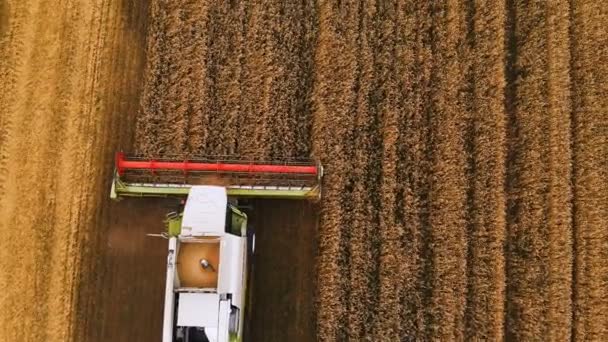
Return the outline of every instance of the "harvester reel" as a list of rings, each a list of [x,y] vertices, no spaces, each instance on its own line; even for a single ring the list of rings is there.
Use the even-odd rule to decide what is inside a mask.
[[[126,196],[137,197],[185,197],[192,185],[216,185],[225,187],[229,196],[243,198],[319,199],[321,195],[321,178],[323,174],[323,169],[321,165],[309,160],[263,161],[242,160],[202,157],[187,159],[165,157],[156,159],[139,156],[126,156],[119,152],[116,156],[115,175],[112,189],[111,198],[118,198]]]

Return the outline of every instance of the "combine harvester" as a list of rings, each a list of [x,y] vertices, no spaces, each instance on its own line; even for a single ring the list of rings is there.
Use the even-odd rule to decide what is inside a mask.
[[[185,199],[184,210],[167,214],[166,231],[161,235],[168,238],[168,249],[162,342],[242,341],[244,328],[246,296],[249,262],[255,248],[255,236],[247,226],[247,216],[237,208],[239,198],[319,199],[321,194],[320,186],[323,170],[320,165],[310,162],[263,162],[198,159],[179,160],[166,158],[153,160],[118,153],[116,157],[115,170],[111,193],[113,199],[128,197],[176,197]]]

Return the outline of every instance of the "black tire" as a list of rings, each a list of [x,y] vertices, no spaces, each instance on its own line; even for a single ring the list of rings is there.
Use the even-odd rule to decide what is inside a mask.
[[[247,231],[247,274],[245,300],[246,306],[245,304],[244,323],[243,321],[244,326],[243,333],[244,340],[248,340],[250,333],[251,322],[252,316],[253,296],[254,267],[255,263],[254,261],[255,249],[255,232],[254,227],[250,226]]]
[[[209,342],[209,340],[204,330],[191,327],[190,329],[189,327],[189,341],[187,342]]]

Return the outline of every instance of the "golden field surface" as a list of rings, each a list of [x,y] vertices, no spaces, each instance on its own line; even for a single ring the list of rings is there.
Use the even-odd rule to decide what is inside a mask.
[[[271,160],[308,156],[323,163],[323,199],[315,204],[284,201],[255,201],[249,214],[258,234],[251,314],[246,336],[253,341],[330,341],[497,340],[608,341],[608,15],[608,2],[588,0],[558,0],[549,2],[460,0],[348,2],[338,1],[0,0],[0,311],[0,341],[151,341],[160,339],[166,255],[166,241],[145,234],[161,232],[168,203],[163,200],[127,200],[115,204],[108,199],[114,153],[120,149],[152,156],[222,155]]]

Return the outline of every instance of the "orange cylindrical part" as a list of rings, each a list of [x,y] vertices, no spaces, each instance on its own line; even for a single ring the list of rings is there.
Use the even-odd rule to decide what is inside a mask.
[[[118,153],[116,160],[116,167],[120,175],[124,170],[133,169],[164,170],[199,171],[222,172],[264,173],[289,174],[304,174],[317,175],[317,166],[285,165],[259,164],[252,163],[248,164],[224,163],[219,162],[215,163],[195,162],[188,161],[186,162],[172,162],[148,160],[144,161],[133,161],[125,160],[123,153]]]

